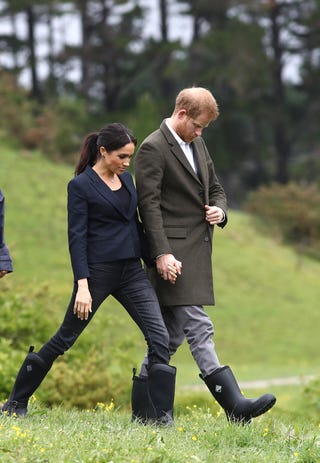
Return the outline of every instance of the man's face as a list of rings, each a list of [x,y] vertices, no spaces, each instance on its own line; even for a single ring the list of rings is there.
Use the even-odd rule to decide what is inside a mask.
[[[180,110],[177,116],[177,123],[175,129],[177,133],[181,138],[181,139],[187,143],[191,143],[194,139],[202,135],[203,128],[207,128],[212,119],[206,113],[202,113],[196,118],[192,118],[188,116],[185,110]]]

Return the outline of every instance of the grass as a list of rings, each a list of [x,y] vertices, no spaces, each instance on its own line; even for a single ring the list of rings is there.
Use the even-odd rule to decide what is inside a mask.
[[[272,412],[255,420],[252,426],[241,427],[229,426],[208,393],[197,389],[203,385],[187,345],[183,345],[171,362],[177,366],[176,422],[173,428],[168,429],[140,426],[131,422],[127,404],[119,403],[115,396],[115,408],[101,403],[96,410],[68,410],[63,404],[51,410],[33,402],[27,419],[19,420],[4,416],[0,418],[0,462],[113,463],[248,462],[286,462],[309,463],[319,462],[319,418],[304,414],[302,386],[271,387],[267,390],[277,395],[277,403]],[[273,236],[262,236],[253,226],[249,215],[231,210],[227,228],[215,231],[214,271],[216,307],[207,309],[216,327],[215,340],[221,363],[230,364],[240,382],[296,375],[320,375],[318,334],[320,318],[318,307],[320,263],[298,255],[291,248],[284,246]],[[14,260],[14,273],[0,280],[0,289],[12,294],[18,293],[31,300],[36,292],[44,293],[43,313],[35,312],[34,317],[45,316],[52,325],[52,333],[62,319],[70,294],[72,282],[66,235],[66,184],[73,175],[73,167],[51,163],[40,154],[14,150],[3,145],[1,153],[0,186],[6,197],[6,221],[5,236]],[[65,357],[76,358],[80,351],[101,351],[121,340],[122,349],[132,361],[132,366],[138,365],[144,353],[144,340],[119,304],[112,297],[102,305],[94,321]],[[119,372],[129,385],[131,371]],[[266,390],[247,390],[246,394],[252,397]],[[116,362],[106,367],[118,374]]]
[[[46,463],[159,463],[187,463],[200,462],[204,463],[249,462],[276,462],[317,463],[320,458],[319,437],[316,425],[304,424],[293,424],[287,420],[275,420],[270,413],[256,420],[249,426],[229,425],[219,410],[215,415],[207,410],[190,405],[176,417],[174,426],[169,428],[161,428],[154,426],[143,426],[130,422],[130,416],[113,408],[113,404],[100,404],[93,410],[75,411],[57,407],[51,410],[43,409],[37,403],[33,403],[28,417],[20,420],[10,417],[2,417],[0,423],[0,458],[3,463]]]

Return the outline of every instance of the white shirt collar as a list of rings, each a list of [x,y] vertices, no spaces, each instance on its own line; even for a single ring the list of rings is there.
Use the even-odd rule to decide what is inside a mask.
[[[188,160],[194,171],[195,172],[197,173],[197,168],[194,159],[192,146],[189,144],[183,141],[180,136],[176,133],[172,127],[170,126],[169,119],[166,119],[165,122],[168,128],[180,146],[183,152]]]
[[[172,127],[169,122],[169,119],[165,119],[165,122],[168,128],[176,140],[179,144],[185,146],[186,144],[181,138],[175,131]]]

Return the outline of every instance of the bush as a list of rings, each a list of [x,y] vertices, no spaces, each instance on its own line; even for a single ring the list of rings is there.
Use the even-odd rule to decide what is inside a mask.
[[[315,185],[304,185],[292,182],[286,185],[274,184],[263,187],[251,194],[244,205],[244,209],[251,213],[258,219],[260,224],[264,228],[268,227],[268,232],[279,236],[283,241],[295,246],[300,251],[320,260],[320,189]]]
[[[34,115],[37,109],[36,103],[28,98],[27,93],[25,90],[18,86],[15,75],[1,71],[0,74],[0,102],[1,112],[0,125],[1,135],[5,138],[9,138],[15,143],[17,142],[28,148],[35,148],[34,140],[39,138],[39,134],[36,128],[35,117]],[[33,133],[37,131],[37,135]]]
[[[47,307],[49,295],[47,287],[43,287],[36,292],[27,296],[17,290],[11,291],[1,287],[0,300],[1,314],[0,335],[0,339],[5,339],[9,342],[12,349],[25,351],[29,344],[35,343],[39,344],[46,339],[50,332],[50,324],[47,318],[39,315],[43,313],[44,307]]]

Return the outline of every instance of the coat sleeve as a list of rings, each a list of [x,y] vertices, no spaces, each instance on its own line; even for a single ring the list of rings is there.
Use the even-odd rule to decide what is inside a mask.
[[[0,189],[0,270],[5,270],[8,272],[13,272],[12,261],[9,250],[6,245],[4,241],[4,197],[1,191]]]
[[[138,196],[138,203],[139,211],[148,239],[150,250],[150,254],[153,259],[162,254],[167,254],[172,252],[169,242],[164,230],[162,214],[161,213],[161,191],[164,172],[165,161],[159,148],[154,143],[144,142],[140,147],[135,158],[135,168],[136,184]]]
[[[68,233],[69,249],[74,277],[76,281],[80,279],[89,277],[89,272],[87,256],[87,241],[88,219],[88,203],[85,193],[75,178],[69,182],[68,187]]]
[[[215,170],[214,164],[210,155],[203,141],[203,145],[205,152],[208,167],[209,177],[209,206],[215,206],[220,207],[224,211],[225,217],[223,222],[217,225],[222,228],[227,224],[228,217],[227,219],[227,200],[225,192],[217,177]]]

